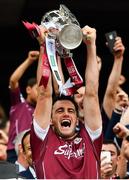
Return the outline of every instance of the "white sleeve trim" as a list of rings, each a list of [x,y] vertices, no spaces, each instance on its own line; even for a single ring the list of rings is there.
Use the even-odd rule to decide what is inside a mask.
[[[50,126],[49,125],[46,129],[42,129],[36,121],[37,120],[33,119],[33,123],[35,134],[42,140],[44,140],[48,132]]]
[[[88,133],[92,140],[93,142],[95,140],[101,135],[102,131],[102,125],[100,128],[94,131],[92,130],[88,127],[86,127],[86,129]]]

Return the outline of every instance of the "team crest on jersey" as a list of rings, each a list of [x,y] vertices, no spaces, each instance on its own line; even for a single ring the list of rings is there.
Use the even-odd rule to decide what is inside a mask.
[[[79,144],[82,140],[82,138],[77,137],[76,139],[75,137],[74,144]]]

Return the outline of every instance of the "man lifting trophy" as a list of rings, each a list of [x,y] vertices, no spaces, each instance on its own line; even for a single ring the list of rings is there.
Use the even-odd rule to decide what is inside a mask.
[[[76,48],[81,44],[83,37],[79,22],[77,20],[75,17],[65,5],[61,4],[59,10],[55,10],[47,12],[42,18],[40,26],[43,26],[48,30],[45,36],[45,44],[44,44],[46,52],[47,61],[50,66],[54,76],[59,86],[59,90],[61,94],[70,95],[72,95],[76,89],[82,85],[82,79],[80,75],[77,70],[72,58],[72,55],[70,51],[71,50]],[[57,54],[63,59],[67,68],[70,77],[67,82],[63,85],[57,63]],[[39,35],[39,26],[35,23],[23,22],[25,26],[29,31],[33,37],[37,38]],[[42,73],[44,74],[42,78],[42,83],[46,86],[48,81],[46,82],[46,73]],[[45,63],[42,64],[46,64],[46,61]]]

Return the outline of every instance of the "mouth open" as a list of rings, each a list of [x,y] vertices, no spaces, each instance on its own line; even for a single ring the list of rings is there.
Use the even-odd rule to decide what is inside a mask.
[[[61,124],[62,127],[70,127],[71,125],[71,121],[67,119],[66,119],[62,121]]]

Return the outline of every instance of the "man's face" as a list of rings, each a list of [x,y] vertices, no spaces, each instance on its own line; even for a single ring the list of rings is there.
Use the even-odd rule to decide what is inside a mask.
[[[128,106],[129,102],[129,98],[127,93],[125,92],[120,88],[118,88],[118,91],[116,95],[116,101],[115,99],[116,103],[117,104],[121,106],[121,107],[125,107],[126,108]]]
[[[112,173],[115,173],[117,166],[118,159],[117,150],[114,144],[103,144],[102,147],[102,151],[109,151],[111,154],[112,168],[113,166],[112,170]]]
[[[74,137],[75,133],[75,129],[78,122],[77,117],[77,113],[74,105],[71,101],[67,100],[60,100],[54,103],[56,104],[53,105],[52,116],[52,124],[54,128],[54,129],[59,136],[66,138],[70,138]]]
[[[32,153],[30,143],[30,134],[29,134],[25,137],[24,142],[24,150],[25,148],[24,153],[25,157],[29,165],[32,166]]]
[[[37,84],[35,84],[35,85],[31,87],[29,85],[26,90],[27,92],[28,97],[27,97],[30,103],[31,103],[35,105],[37,101],[38,92],[37,89]]]
[[[124,155],[129,162],[129,141],[125,139],[122,141],[122,147]]]

